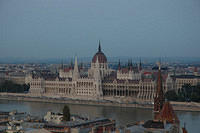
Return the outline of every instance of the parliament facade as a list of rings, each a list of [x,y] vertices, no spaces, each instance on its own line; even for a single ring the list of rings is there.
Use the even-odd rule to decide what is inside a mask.
[[[107,58],[103,52],[102,52],[100,43],[99,41],[99,45],[97,53],[93,57],[91,63],[91,67],[85,71],[85,69],[78,65],[77,57],[76,56],[74,64],[67,67],[61,67],[59,71],[59,75],[55,76],[50,76],[42,75],[38,76],[34,75],[30,75],[28,78],[30,86],[29,94],[35,96],[65,97],[77,99],[89,99],[93,100],[114,99],[118,99],[120,98],[125,100],[136,101],[138,100],[143,101],[153,101],[156,93],[156,77],[152,78],[152,74],[157,75],[156,72],[152,73],[147,72],[143,70],[141,62],[134,66],[130,60],[127,66],[122,66],[119,61],[118,70],[110,69],[108,66]],[[162,84],[164,92],[172,88],[172,80],[169,75],[163,75],[163,80]]]

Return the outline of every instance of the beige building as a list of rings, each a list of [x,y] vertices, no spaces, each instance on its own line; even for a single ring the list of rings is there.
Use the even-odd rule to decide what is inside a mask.
[[[171,81],[171,85],[172,84],[174,89],[179,90],[181,87],[182,89],[182,86],[186,84],[190,84],[190,85],[194,86],[198,84],[200,84],[200,76],[196,75],[173,75],[170,77],[174,80]]]
[[[9,74],[5,75],[5,78],[4,76],[5,80],[10,80],[14,82],[14,83],[21,84],[25,84],[25,76],[26,78],[25,73],[21,72],[11,72],[13,73],[7,73]]]
[[[69,68],[61,68],[60,72],[58,77],[46,76],[32,76],[28,78],[30,81],[30,95],[39,96],[63,97],[68,97],[76,99],[104,99],[108,98],[112,99],[117,98],[130,99],[133,101],[137,100],[148,101],[153,101],[155,94],[155,88],[156,84],[155,79],[149,78],[144,78],[143,71],[141,67],[141,62],[138,67],[133,67],[132,63],[129,62],[128,68],[121,68],[120,63],[118,70],[113,70],[108,67],[107,59],[105,55],[101,50],[100,41],[99,46],[97,53],[92,57],[91,67],[88,71],[88,76],[84,76],[80,73],[80,69],[78,66],[77,56],[75,59],[74,67],[70,66]],[[167,85],[166,78],[163,83],[166,92],[167,88],[168,90],[169,85]]]

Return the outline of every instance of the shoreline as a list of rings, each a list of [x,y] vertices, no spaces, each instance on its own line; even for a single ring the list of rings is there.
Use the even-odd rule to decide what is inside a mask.
[[[37,102],[52,103],[69,104],[83,105],[100,106],[109,106],[116,107],[133,108],[151,109],[153,109],[153,104],[149,104],[131,103],[123,103],[103,101],[89,100],[69,99],[71,98],[69,98],[65,99],[61,98],[39,97],[31,97],[25,94],[18,95],[9,93],[10,94],[0,93],[0,100],[20,101],[29,102]],[[196,103],[192,102],[189,103],[185,102],[175,102],[173,101],[169,103],[171,103],[175,111],[183,111],[196,112],[200,112],[200,103]]]

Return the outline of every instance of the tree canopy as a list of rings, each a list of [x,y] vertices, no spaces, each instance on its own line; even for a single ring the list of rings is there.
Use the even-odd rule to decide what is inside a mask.
[[[171,90],[165,93],[165,96],[168,100],[173,101],[191,102],[190,101],[196,102],[200,102],[200,86],[199,84],[195,86],[191,86],[190,84],[187,84],[183,85],[181,89],[179,89],[177,93],[175,90]]]
[[[70,110],[68,106],[66,104],[63,109],[63,120],[66,121],[70,121]]]
[[[0,84],[0,92],[4,92],[17,93],[23,93],[29,91],[30,85],[22,84],[24,85],[17,84],[12,81],[8,80],[6,80],[1,83]]]

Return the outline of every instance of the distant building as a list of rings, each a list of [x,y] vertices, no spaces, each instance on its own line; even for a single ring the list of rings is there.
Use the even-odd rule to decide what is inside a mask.
[[[164,98],[162,83],[161,69],[160,65],[159,68],[157,78],[156,90],[156,94],[154,98],[154,119],[152,120],[148,120],[144,122],[142,121],[138,122],[135,124],[127,126],[127,127],[125,130],[125,132],[136,133],[145,133],[149,132],[154,133],[180,133],[180,124],[179,120],[174,111],[173,108],[170,103],[165,101]]]
[[[170,77],[174,80],[171,81],[172,86],[173,84],[174,89],[178,90],[182,88],[183,85],[188,84],[192,85],[193,86],[197,86],[195,85],[200,84],[200,76],[198,75],[190,75],[184,74],[186,75],[173,75]]]
[[[26,79],[30,82],[30,95],[37,96],[65,97],[68,97],[76,99],[93,99],[91,100],[100,99],[112,99],[116,97],[126,99],[126,98],[132,101],[135,100],[151,102],[153,101],[156,94],[156,82],[157,74],[154,72],[147,72],[142,69],[142,65],[140,60],[139,65],[133,65],[131,60],[128,62],[128,66],[122,67],[119,61],[118,70],[109,69],[108,65],[107,58],[101,49],[101,45],[99,41],[99,45],[97,53],[93,56],[91,64],[91,68],[89,68],[87,72],[78,65],[77,56],[73,66],[71,62],[71,66],[65,67],[62,65],[59,71],[59,76],[45,75],[33,75]],[[162,85],[164,89],[164,92],[172,87],[168,84],[170,80],[170,76],[166,74],[162,76],[163,80]]]
[[[21,72],[9,72],[11,73],[7,73],[4,78],[6,79],[4,80],[9,80],[15,82],[13,83],[21,84],[25,84],[25,76],[26,78],[25,73]]]

